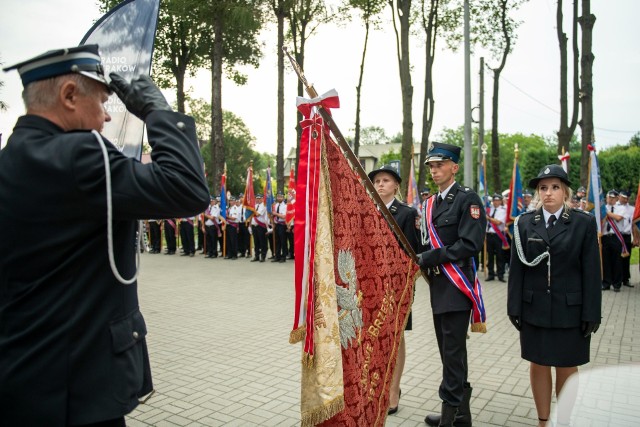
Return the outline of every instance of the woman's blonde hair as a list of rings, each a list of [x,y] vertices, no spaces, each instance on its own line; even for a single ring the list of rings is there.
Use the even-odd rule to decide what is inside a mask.
[[[563,206],[566,211],[571,208],[570,200],[572,199],[573,195],[573,190],[564,182],[560,179],[561,186],[564,191],[564,195]],[[543,204],[539,194],[538,188],[536,188],[532,199],[530,203],[537,210],[541,208]]]

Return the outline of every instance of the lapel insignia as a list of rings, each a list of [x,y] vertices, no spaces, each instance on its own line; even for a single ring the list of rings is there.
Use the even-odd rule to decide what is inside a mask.
[[[471,205],[470,208],[470,214],[473,219],[479,219],[480,217],[480,207],[477,205]]]
[[[546,168],[544,172],[545,174],[549,174],[550,173],[550,169],[548,168]]]
[[[393,206],[390,206],[389,210],[392,214],[397,212],[397,207],[395,205],[391,205]]]

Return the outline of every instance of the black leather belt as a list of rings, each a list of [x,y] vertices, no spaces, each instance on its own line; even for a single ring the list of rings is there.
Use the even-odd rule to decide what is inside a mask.
[[[433,276],[437,276],[443,274],[443,273],[439,266],[435,266],[433,267],[427,267],[426,270],[427,275]],[[470,257],[469,259],[458,260],[458,261],[452,263],[454,264],[461,268],[472,267],[472,262]]]

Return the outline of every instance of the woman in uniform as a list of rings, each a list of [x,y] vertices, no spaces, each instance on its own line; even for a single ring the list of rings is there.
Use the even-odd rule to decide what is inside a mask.
[[[601,275],[596,222],[595,217],[582,211],[570,208],[571,195],[570,182],[566,173],[559,165],[547,165],[528,185],[536,190],[532,202],[535,210],[522,214],[515,223],[508,288],[508,316],[520,334],[521,352],[522,358],[530,362],[530,382],[540,427],[547,425],[549,419],[552,396],[552,380],[551,367],[555,367],[556,379],[555,391],[557,397],[569,376],[577,372],[577,367],[590,361],[590,336],[598,329],[601,319]],[[570,412],[557,415],[560,424],[569,422]]]
[[[368,175],[380,197],[387,207],[407,239],[415,253],[418,251],[418,241],[416,229],[416,217],[419,215],[417,210],[410,206],[399,201],[396,197],[399,191],[399,186],[402,180],[395,169],[389,166],[384,166],[381,168],[370,172]],[[400,381],[405,362],[406,352],[404,336],[403,334],[398,349],[398,355],[390,389],[390,406],[387,414],[395,414],[398,410],[400,395]],[[405,330],[412,330],[412,318],[410,311]]]

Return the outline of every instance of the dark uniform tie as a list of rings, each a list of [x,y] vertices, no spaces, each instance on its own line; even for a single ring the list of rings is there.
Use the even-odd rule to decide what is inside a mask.
[[[436,207],[437,207],[442,203],[443,199],[441,195],[438,195],[436,201]]]
[[[556,216],[555,215],[551,215],[548,219],[547,224],[547,230],[551,230],[553,227],[556,220]]]
[[[607,217],[607,225],[606,229],[608,233],[609,232],[611,231],[611,227],[608,219]],[[610,212],[613,213],[614,213],[614,208],[613,204],[610,208]]]

